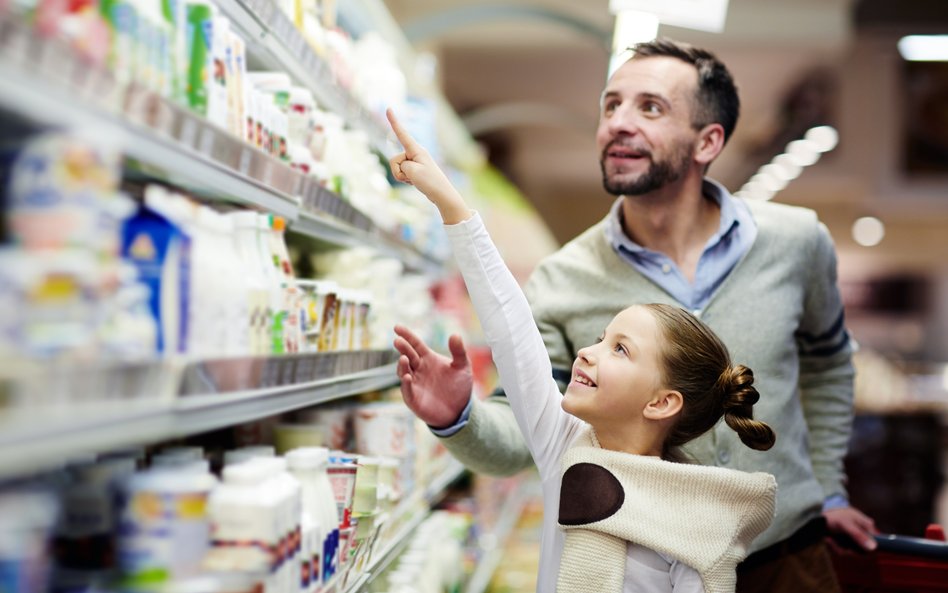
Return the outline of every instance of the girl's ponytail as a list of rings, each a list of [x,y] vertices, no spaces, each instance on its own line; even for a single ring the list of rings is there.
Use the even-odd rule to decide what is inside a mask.
[[[753,419],[753,406],[759,399],[759,393],[753,385],[754,379],[752,370],[742,365],[728,367],[720,376],[718,386],[722,394],[722,404],[725,422],[736,432],[743,443],[754,450],[769,450],[775,442],[776,437],[774,432],[768,424]]]

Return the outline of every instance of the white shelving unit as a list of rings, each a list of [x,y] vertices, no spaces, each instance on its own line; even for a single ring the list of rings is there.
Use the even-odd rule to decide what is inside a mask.
[[[291,169],[288,165],[237,138],[183,108],[139,88],[119,89],[109,74],[91,67],[56,40],[41,39],[20,23],[0,17],[0,110],[40,127],[85,130],[99,140],[120,148],[133,175],[165,181],[203,197],[227,200],[277,214],[288,220],[291,230],[339,246],[367,245],[404,260],[414,269],[431,272],[442,264],[421,253],[413,246],[387,234],[345,200]],[[225,11],[249,38],[248,48],[265,67],[288,71],[325,103],[341,109],[350,125],[368,130],[377,150],[391,153],[395,145],[388,139],[379,122],[343,91],[333,85],[327,68],[270,0],[255,0],[255,11],[236,0],[224,0]]]
[[[397,385],[393,353],[375,351],[317,355],[305,355],[189,362],[166,360],[138,364],[60,369],[38,376],[28,370],[19,384],[5,386],[8,392],[21,394],[24,401],[36,392],[44,399],[13,408],[0,417],[0,479],[51,469],[81,454],[97,453],[135,445],[156,443],[260,419],[349,396]],[[213,376],[255,377],[252,388],[246,383],[233,389],[213,386]],[[86,400],[64,406],[59,401],[77,399],[62,391],[64,384]],[[327,358],[336,358],[336,369],[320,361]],[[298,372],[305,365],[309,372]],[[51,396],[50,390],[61,390]]]
[[[505,543],[513,532],[531,495],[518,489],[511,496],[506,498],[495,525],[492,530],[481,537],[479,545],[483,554],[475,570],[468,580],[464,593],[484,593],[488,589],[491,580],[503,557]]]

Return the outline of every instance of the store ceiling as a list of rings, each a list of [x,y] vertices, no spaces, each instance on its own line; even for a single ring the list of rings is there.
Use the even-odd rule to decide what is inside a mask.
[[[613,19],[607,1],[535,0],[486,4],[472,0],[385,0],[385,4],[416,49],[437,55],[443,92],[496,165],[528,196],[559,242],[566,241],[602,217],[612,200],[602,191],[594,139],[598,100],[605,78]],[[880,88],[873,78],[873,65],[879,57],[893,68],[895,35],[908,31],[945,30],[948,19],[942,0],[730,0],[724,33],[716,34],[663,26],[659,33],[709,48],[727,63],[739,85],[743,112],[735,135],[710,172],[734,191],[806,124],[844,121],[864,95],[886,96],[900,81],[891,74]],[[813,167],[774,199],[815,207],[830,227],[842,251],[862,268],[914,265],[922,268],[941,265],[948,248],[948,200],[929,199],[948,193],[948,181],[935,180],[919,197],[920,208],[889,208],[892,196],[902,193],[902,184],[891,175],[883,179],[863,152],[873,143],[892,144],[897,131],[862,142],[847,142],[848,127],[842,126],[841,150],[848,145],[846,154],[834,155]],[[872,253],[861,251],[847,236],[856,215],[891,212],[892,229],[884,248]],[[887,128],[877,122],[854,122],[852,131]],[[913,241],[925,241],[925,255],[913,248]],[[867,112],[868,118],[879,118],[878,112]]]

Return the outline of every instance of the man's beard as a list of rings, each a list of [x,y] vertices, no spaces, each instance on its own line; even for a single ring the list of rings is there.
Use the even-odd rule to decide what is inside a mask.
[[[689,147],[683,147],[668,159],[661,161],[651,160],[651,153],[646,154],[650,160],[650,164],[646,171],[634,179],[626,181],[611,180],[606,171],[606,154],[610,147],[607,146],[602,155],[600,162],[603,184],[606,191],[612,195],[617,196],[642,195],[651,192],[681,179],[689,167],[691,155]]]

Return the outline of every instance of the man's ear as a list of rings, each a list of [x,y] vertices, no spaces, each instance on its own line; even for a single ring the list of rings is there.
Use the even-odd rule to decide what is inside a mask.
[[[647,404],[643,411],[644,416],[648,419],[653,420],[660,420],[672,418],[680,412],[683,406],[683,398],[680,392],[673,390],[662,390],[657,393]]]
[[[713,123],[706,126],[700,131],[696,145],[694,158],[697,162],[706,167],[718,156],[723,149],[725,143],[723,126],[717,123]]]

